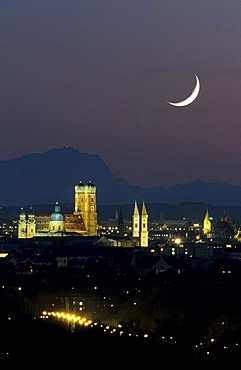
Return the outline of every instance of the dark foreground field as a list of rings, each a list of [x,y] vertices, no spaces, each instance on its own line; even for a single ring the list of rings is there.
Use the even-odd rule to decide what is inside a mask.
[[[235,369],[241,365],[240,356],[238,352],[230,354],[221,352],[208,359],[203,353],[191,351],[184,344],[176,346],[163,344],[151,341],[147,342],[143,339],[117,337],[89,329],[82,329],[74,333],[71,332],[53,322],[28,319],[23,317],[19,321],[11,320],[1,324],[1,369],[13,369],[20,367],[23,369],[47,369],[51,370],[76,368],[79,369],[92,369],[96,367],[100,367],[104,369],[124,368],[131,367],[141,369],[162,369],[166,367],[173,369],[177,367],[183,367],[187,369],[210,369],[217,365],[219,369]]]
[[[12,370],[18,367],[35,370],[90,369],[97,367],[108,369],[132,367],[136,369],[175,369],[179,367],[192,370],[204,370],[216,367],[220,369],[237,369],[241,364],[241,291],[240,287],[241,271],[239,265],[232,274],[224,274],[220,268],[214,271],[187,271],[181,275],[171,272],[155,277],[141,279],[125,274],[111,275],[101,272],[92,271],[82,275],[55,275],[44,279],[34,276],[10,276],[2,275],[0,281],[0,368]],[[89,314],[95,312],[96,318],[102,323],[121,322],[128,328],[122,336],[116,333],[105,332],[98,327],[75,327],[75,330],[70,330],[70,326],[51,317],[47,319],[40,319],[42,309],[51,310],[52,305],[55,310],[61,309],[55,295],[64,297],[69,306],[63,307],[71,312],[74,306],[70,307],[70,303],[84,297],[89,305]],[[147,331],[150,335],[146,338],[142,336],[128,335],[128,329],[130,333]]]

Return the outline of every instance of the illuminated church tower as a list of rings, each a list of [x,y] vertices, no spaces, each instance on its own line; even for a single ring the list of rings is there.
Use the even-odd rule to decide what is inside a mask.
[[[18,238],[26,238],[27,236],[26,231],[27,225],[26,214],[22,206],[21,208],[18,223]]]
[[[142,203],[141,215],[140,222],[140,246],[143,247],[148,247],[148,216],[146,208],[144,201]]]
[[[81,215],[84,222],[85,226],[88,236],[97,236],[97,222],[96,199],[96,186],[91,183],[91,181],[85,186],[80,180],[79,184],[75,185],[75,208],[74,215]]]
[[[31,237],[35,236],[36,230],[36,223],[35,216],[33,212],[32,207],[30,207],[29,214],[28,213],[27,228],[27,232],[26,230],[27,236],[25,237],[29,238],[33,238]]]
[[[211,222],[209,218],[209,214],[208,209],[207,207],[206,212],[203,223],[203,234],[208,237],[210,236],[212,228]]]
[[[134,203],[134,208],[132,216],[132,237],[134,238],[138,238],[139,240],[139,246],[142,247],[148,247],[148,216],[146,208],[144,201],[142,203],[141,213],[140,215],[138,208],[136,200]]]
[[[138,208],[136,200],[135,200],[134,204],[134,208],[132,216],[132,237],[135,238],[139,237],[140,223],[140,217]]]

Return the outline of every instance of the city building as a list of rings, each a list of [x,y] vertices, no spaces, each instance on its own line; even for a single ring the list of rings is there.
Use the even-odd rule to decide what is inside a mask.
[[[96,186],[91,183],[84,184],[80,181],[74,188],[74,212],[71,214],[64,214],[61,210],[60,204],[56,201],[53,213],[50,214],[38,215],[34,213],[32,205],[26,213],[24,207],[21,207],[18,221],[18,239],[27,239],[35,237],[58,236],[69,234],[75,234],[83,236],[97,236],[98,232],[97,219]],[[122,247],[148,247],[149,242],[148,213],[143,200],[140,213],[135,199],[132,217],[132,235],[125,234],[125,227],[121,207],[118,219],[117,231],[116,235],[111,235],[108,243],[113,246]]]
[[[132,238],[139,241],[138,242],[140,247],[148,247],[148,214],[146,208],[146,206],[143,199],[141,208],[141,212],[139,212],[137,202],[135,199],[134,206],[132,217]]]
[[[97,221],[96,198],[96,186],[90,182],[86,185],[81,182],[75,186],[75,205],[73,214],[62,214],[58,200],[55,204],[54,212],[49,215],[35,215],[31,206],[26,214],[24,207],[21,207],[18,223],[18,238],[31,238],[35,236],[58,236],[64,233],[76,233],[85,236],[93,236],[97,235]]]
[[[205,215],[203,222],[203,234],[208,238],[212,237],[212,233],[211,235],[212,230],[212,226],[209,216],[209,212],[207,207]]]

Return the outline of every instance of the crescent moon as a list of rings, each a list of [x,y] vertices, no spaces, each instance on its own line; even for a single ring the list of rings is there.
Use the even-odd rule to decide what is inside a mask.
[[[199,94],[200,90],[200,82],[198,77],[195,73],[196,80],[196,84],[195,87],[192,92],[190,96],[189,96],[184,100],[179,102],[173,103],[175,102],[170,102],[168,101],[169,104],[173,106],[180,107],[186,106],[190,104],[196,99]]]

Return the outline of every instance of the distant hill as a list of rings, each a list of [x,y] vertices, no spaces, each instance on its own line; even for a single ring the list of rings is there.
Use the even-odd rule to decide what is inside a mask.
[[[25,155],[15,159],[10,160],[0,161],[0,206],[15,206],[19,207],[26,204],[53,204],[58,200],[60,204],[67,203],[74,203],[74,186],[80,181],[86,184],[89,180],[97,186],[97,205],[112,205],[133,204],[135,198],[139,203],[144,199],[146,203],[161,203],[175,205],[185,202],[201,202],[205,204],[211,204],[219,206],[241,206],[241,187],[218,182],[214,183],[208,183],[201,181],[197,181],[184,185],[179,184],[169,187],[149,188],[145,188],[129,184],[126,180],[114,176],[100,156],[80,152],[76,149],[69,147],[65,147],[50,150],[43,153],[36,153]]]

